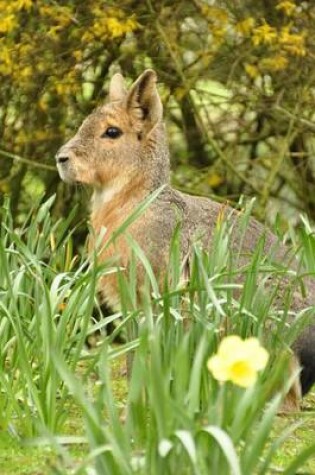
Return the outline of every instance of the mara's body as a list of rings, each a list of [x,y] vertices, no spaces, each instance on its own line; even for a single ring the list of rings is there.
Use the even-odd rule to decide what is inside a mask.
[[[71,183],[79,182],[92,185],[94,190],[91,213],[91,222],[95,237],[99,236],[102,228],[106,228],[104,239],[108,239],[111,235],[149,194],[163,185],[166,186],[149,208],[128,228],[128,232],[137,241],[148,257],[155,272],[161,275],[166,268],[170,243],[176,224],[181,221],[181,251],[183,260],[188,254],[191,243],[197,236],[209,247],[218,218],[233,213],[231,209],[205,198],[194,197],[181,193],[170,186],[169,179],[170,168],[168,147],[163,121],[162,107],[156,86],[156,74],[152,71],[147,69],[132,86],[129,91],[125,91],[122,76],[117,74],[112,78],[109,94],[109,102],[92,113],[83,123],[76,135],[60,149],[57,155],[57,166],[62,179]],[[303,369],[301,380],[303,393],[307,392],[315,379],[315,324],[296,341],[295,350]],[[255,248],[257,242],[264,232],[266,253],[276,242],[276,237],[255,220],[251,219],[240,249],[245,259]],[[110,257],[116,257],[117,263],[127,268],[131,253],[124,236],[120,236],[114,246],[108,246],[99,258],[103,260]],[[115,307],[119,304],[118,284],[114,275],[105,277],[101,283],[101,291],[110,306]],[[315,304],[315,285],[309,280],[306,285],[308,295],[304,297],[296,291],[292,305],[295,311]],[[237,213],[235,210],[232,243],[236,248],[240,246]],[[282,260],[288,250],[283,247],[278,248],[278,258]],[[141,286],[141,271],[139,267],[138,281]],[[89,243],[93,247],[93,238]]]

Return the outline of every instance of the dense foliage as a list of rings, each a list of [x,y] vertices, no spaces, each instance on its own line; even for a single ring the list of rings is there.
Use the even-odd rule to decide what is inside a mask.
[[[271,256],[265,256],[260,244],[246,267],[232,259],[229,230],[231,223],[218,222],[211,252],[202,252],[197,243],[193,247],[189,282],[184,283],[179,272],[179,235],[175,233],[170,254],[169,278],[162,293],[148,261],[135,242],[130,240],[135,260],[140,259],[147,270],[147,283],[139,303],[133,264],[128,273],[120,274],[122,311],[98,321],[92,319],[93,303],[96,310],[95,287],[99,274],[119,272],[108,263],[100,267],[73,253],[71,223],[73,216],[53,222],[50,211],[53,203],[52,198],[31,214],[19,231],[15,228],[7,205],[1,208],[0,256],[0,469],[2,474],[21,473],[51,473],[80,475],[129,474],[208,474],[259,475],[313,473],[315,445],[312,439],[313,412],[295,412],[294,425],[289,417],[277,418],[277,412],[290,383],[288,371],[289,345],[310,316],[308,310],[288,312],[293,292],[299,277],[283,266],[274,263]],[[307,227],[297,243],[301,259],[307,259],[313,272],[315,240]],[[277,294],[268,283],[280,276],[291,276],[283,308],[274,307]],[[103,336],[95,347],[88,350],[85,344],[89,335],[104,328],[110,321],[117,324],[114,334]],[[40,468],[15,460],[22,449],[26,457],[30,446],[40,447]],[[135,359],[128,385],[125,372],[125,357],[132,354]],[[129,341],[119,345],[115,344],[114,335],[129,335]],[[307,430],[304,439],[298,444],[297,428]],[[242,228],[245,232],[250,208],[243,213]],[[234,345],[228,344],[228,353],[223,347],[232,337]],[[137,210],[142,212],[151,198]],[[11,452],[2,448],[6,440]],[[242,275],[245,283],[239,284]],[[136,213],[128,221],[136,219]]]
[[[205,1],[201,0],[172,2],[165,0],[159,2],[124,0],[120,2],[95,0],[69,0],[62,2],[38,0],[0,0],[0,123],[1,151],[0,191],[11,194],[14,214],[20,220],[35,197],[59,192],[54,211],[58,216],[67,214],[71,204],[86,197],[81,191],[75,194],[61,183],[55,171],[53,157],[60,144],[72,135],[83,118],[105,98],[109,76],[119,69],[129,78],[134,78],[146,67],[153,67],[157,71],[169,126],[175,182],[180,188],[208,195],[213,194],[235,200],[242,194],[259,196],[259,215],[264,218],[267,212],[279,209],[287,212],[285,218],[294,218],[301,210],[314,218],[315,210],[312,189],[314,185],[313,155],[314,143],[312,137],[315,127],[313,119],[314,85],[315,78],[313,64],[314,54],[315,8],[312,2],[288,0]]]

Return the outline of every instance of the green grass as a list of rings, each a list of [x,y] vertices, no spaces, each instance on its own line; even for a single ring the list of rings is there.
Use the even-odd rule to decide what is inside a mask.
[[[315,438],[315,393],[314,391],[305,398],[303,405],[303,411],[281,418],[279,417],[275,426],[275,432],[278,433],[290,422],[295,423],[303,420],[303,424],[295,430],[291,436],[287,439],[281,451],[276,456],[274,461],[275,465],[285,467],[289,460],[291,460],[298,456],[301,451],[309,446]],[[315,452],[306,462],[303,467],[303,472],[306,473],[311,474],[315,473]]]
[[[53,468],[58,462],[56,451],[49,447],[30,447],[18,441],[7,432],[1,431],[0,444],[0,473],[3,475],[16,475],[17,473],[23,475],[39,475],[48,473],[49,467]],[[295,414],[277,418],[273,436],[274,438],[287,426],[289,422],[304,421],[303,425],[295,430],[292,435],[288,438],[281,450],[276,456],[274,462],[275,466],[282,467],[286,466],[289,460],[293,459],[305,448],[309,446],[310,441],[314,440],[315,434],[315,422],[314,418],[315,396],[315,392],[312,392],[303,402],[304,411]],[[112,366],[113,390],[116,403],[122,406],[126,404],[127,390],[127,380],[125,376],[126,367],[124,357],[114,361]],[[68,418],[64,428],[64,433],[69,435],[82,436],[84,432],[82,413],[73,403],[67,408],[68,414]],[[72,458],[72,465],[75,466],[75,462],[80,462],[88,451],[86,446],[79,445],[76,447],[72,447],[70,451]],[[307,461],[303,467],[304,473],[312,474],[315,473],[315,456]]]
[[[121,312],[94,322],[91,317],[97,302],[95,296],[98,277],[114,270],[110,263],[100,266],[86,257],[73,256],[71,219],[54,223],[50,216],[51,200],[31,213],[23,227],[14,229],[8,204],[2,209],[0,244],[0,444],[0,473],[119,474],[202,474],[206,473],[246,475],[314,473],[314,394],[305,401],[311,410],[280,418],[277,413],[288,387],[288,345],[310,316],[301,312],[291,316],[296,323],[286,325],[292,292],[299,278],[263,253],[263,238],[246,267],[232,258],[229,242],[230,222],[217,227],[211,252],[205,254],[196,242],[192,252],[189,282],[181,282],[178,229],[172,243],[168,276],[162,293],[144,253],[128,236],[134,259],[128,273],[118,272],[122,306]],[[244,390],[229,383],[220,386],[206,368],[207,358],[215,353],[222,336],[235,333],[244,337],[257,336],[270,353],[270,363],[253,387]],[[124,345],[113,344],[113,335],[105,336],[94,349],[87,350],[85,344],[88,335],[103,328],[109,320],[116,322],[118,331],[129,338]],[[307,224],[296,245],[307,269],[312,272],[315,241]],[[140,302],[136,290],[136,264],[139,260],[146,270],[147,280]],[[278,281],[284,278],[289,282],[281,310],[274,305]],[[135,212],[115,235],[128,231],[128,225],[154,200],[152,196]],[[128,384],[124,370],[126,356],[131,354],[134,360],[133,370]],[[250,208],[243,213],[241,228],[245,231],[250,213]],[[311,447],[313,453],[303,451]]]
[[[49,447],[30,447],[18,441],[7,432],[1,431],[0,444],[0,473],[3,475],[43,475],[58,464],[58,457],[55,451]],[[311,392],[305,400],[303,406],[305,411],[283,417],[278,417],[275,423],[274,438],[287,426],[289,422],[304,421],[303,425],[295,430],[285,443],[281,450],[276,456],[274,462],[275,466],[284,467],[305,448],[309,446],[310,441],[314,440],[315,436],[315,422],[314,418],[315,396],[315,392]],[[124,357],[119,359],[114,362],[113,367],[113,392],[115,397],[116,403],[124,406],[127,395],[127,380],[124,373],[126,369]],[[70,435],[84,435],[84,429],[81,410],[72,404],[69,410],[67,423],[65,424],[64,433]],[[77,463],[81,461],[88,452],[87,446],[78,445],[70,450],[72,458],[72,467]],[[309,459],[303,467],[303,473],[311,474],[315,473],[315,456]]]
[[[20,444],[7,434],[1,432],[0,447],[0,470],[3,475],[23,474],[28,475],[47,473],[47,468],[53,465],[56,458],[50,448],[28,448]]]

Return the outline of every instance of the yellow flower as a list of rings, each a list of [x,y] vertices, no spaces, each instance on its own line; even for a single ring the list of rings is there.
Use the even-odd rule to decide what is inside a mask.
[[[125,32],[124,24],[116,18],[114,17],[110,17],[106,19],[106,24],[108,31],[110,37],[115,38],[123,36]]]
[[[276,29],[265,22],[264,24],[260,26],[255,28],[253,31],[252,41],[254,45],[254,46],[258,46],[261,44],[272,44],[277,38],[277,33]]]
[[[72,51],[72,55],[75,59],[78,62],[82,61],[83,57],[83,51],[80,49]]]
[[[255,20],[253,17],[249,17],[245,19],[237,23],[236,22],[235,28],[237,32],[241,34],[246,36],[247,35],[251,32],[255,24]]]
[[[222,8],[213,6],[203,5],[201,8],[203,15],[213,22],[224,24],[227,24],[229,17],[228,11]]]
[[[287,51],[292,54],[298,56],[305,56],[306,52],[305,43],[305,36],[303,33],[299,34],[291,33],[289,24],[281,29],[279,38],[279,42],[283,47]]]
[[[33,70],[31,66],[23,66],[22,68],[21,66],[19,73],[21,78],[25,80],[29,80],[33,75]]]
[[[239,386],[246,388],[254,384],[257,378],[257,372],[265,368],[269,357],[268,353],[260,344],[258,339],[253,337],[243,340],[238,336],[232,335],[224,338],[219,346],[217,354],[211,357],[206,364],[215,379],[221,382],[230,381]]]
[[[16,6],[18,10],[22,10],[24,8],[28,10],[28,9],[32,8],[33,4],[33,0],[17,0],[16,2]]]
[[[212,29],[211,27],[211,31],[213,38],[214,42],[217,46],[221,45],[227,32],[226,28],[224,28],[213,25]]]
[[[259,71],[258,67],[252,64],[245,63],[244,66],[244,68],[247,74],[250,78],[255,79],[260,75],[260,71]]]
[[[17,25],[17,19],[15,15],[13,14],[9,14],[2,16],[1,14],[0,19],[0,33],[6,34],[4,33],[10,33]]]
[[[305,47],[301,45],[302,46],[291,44],[293,45],[285,45],[284,49],[291,54],[297,56],[305,56],[306,54],[306,49]]]
[[[108,17],[105,21],[105,22],[107,29],[108,35],[112,38],[117,38],[135,30],[136,29],[138,25],[135,19],[134,15],[128,19],[124,22],[114,17]]]
[[[275,56],[267,58],[263,58],[260,62],[260,64],[261,68],[266,70],[273,71],[280,71],[285,69],[288,65],[288,59],[284,56],[280,54],[276,54]]]
[[[296,8],[296,7],[295,3],[289,0],[283,0],[285,1],[281,1],[276,7],[276,10],[281,10],[283,11],[285,15],[290,16],[295,12]]]
[[[5,74],[9,74],[11,73],[14,66],[14,61],[12,57],[12,51],[5,45],[4,41],[0,41],[0,73]]]

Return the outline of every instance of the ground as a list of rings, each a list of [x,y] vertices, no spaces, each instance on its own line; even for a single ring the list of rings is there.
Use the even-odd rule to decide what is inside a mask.
[[[9,431],[0,432],[0,475],[48,475],[56,464],[57,456],[51,448],[47,447],[32,447],[19,442],[10,435]],[[274,438],[286,426],[289,420],[293,422],[303,420],[302,426],[295,430],[294,434],[288,439],[285,445],[274,461],[276,467],[286,466],[290,457],[295,456],[302,450],[307,447],[310,443],[315,441],[315,390],[314,390],[305,398],[302,411],[291,415],[278,417]],[[122,406],[125,400],[127,387],[126,378],[123,361],[119,361],[113,368],[114,392],[117,400]],[[83,426],[81,414],[71,403],[68,409],[70,413],[65,428],[65,433],[74,436],[83,435]],[[86,446],[74,443],[67,446],[71,455],[72,460],[79,464],[80,460],[84,459],[85,447]],[[308,461],[303,468],[303,471],[297,472],[305,475],[315,475],[315,454],[313,459]]]

